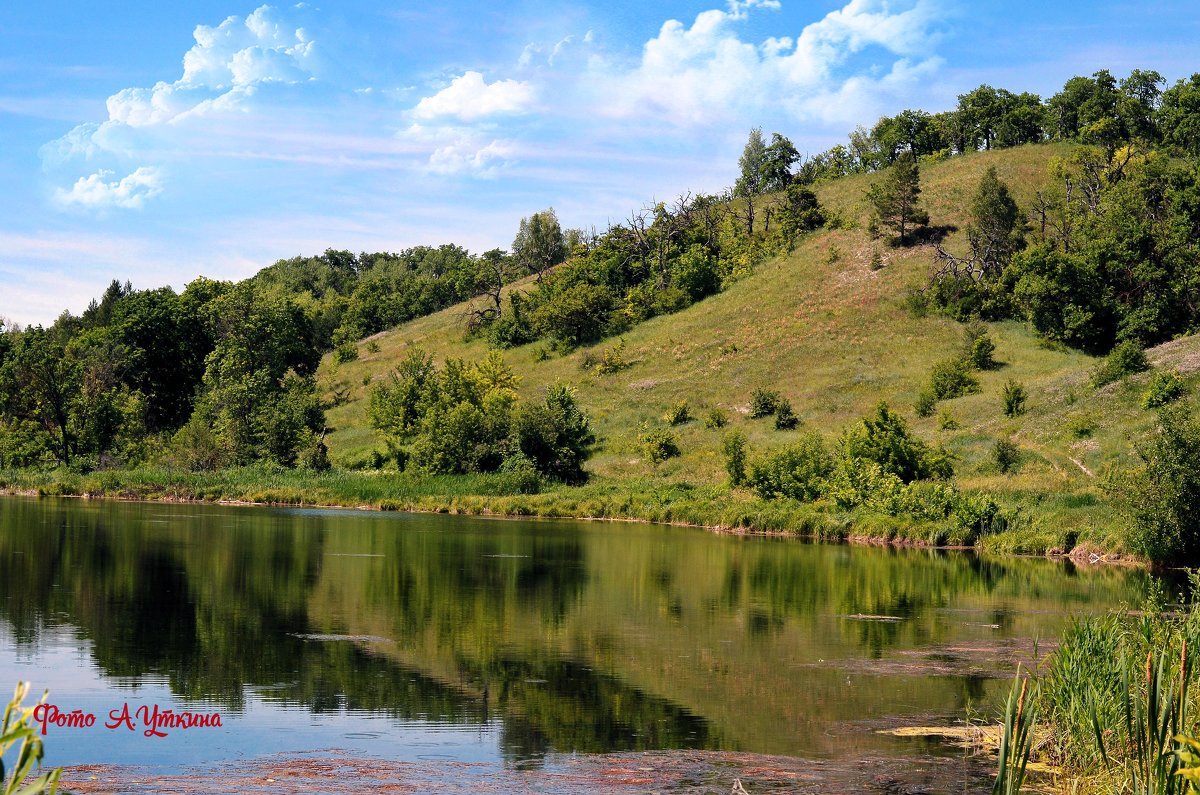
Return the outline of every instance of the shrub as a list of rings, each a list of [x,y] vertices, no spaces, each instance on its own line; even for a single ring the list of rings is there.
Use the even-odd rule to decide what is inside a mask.
[[[543,329],[564,349],[596,341],[602,336],[616,299],[607,287],[583,283],[578,283],[561,290],[543,303],[532,313],[535,327]]]
[[[931,447],[910,434],[903,419],[892,411],[884,401],[877,406],[875,415],[865,418],[855,427],[844,432],[839,443],[843,457],[875,462],[881,467],[883,472],[894,475],[904,482],[932,478],[947,478],[954,474],[948,454],[943,450]]]
[[[629,364],[624,357],[625,351],[625,343],[623,339],[604,351],[599,361],[595,363],[595,371],[601,375],[611,374],[627,368]]]
[[[542,474],[568,483],[577,483],[587,479],[582,464],[590,456],[596,440],[588,417],[577,404],[573,389],[566,384],[556,383],[547,388],[544,401],[539,404],[520,404],[513,414],[511,433],[518,449],[534,463],[535,468]]]
[[[671,426],[676,426],[684,424],[691,421],[693,417],[690,412],[689,404],[687,400],[683,400],[676,403],[668,410],[663,419]]]
[[[1003,389],[1003,406],[1004,414],[1009,417],[1015,417],[1021,415],[1025,412],[1025,405],[1027,397],[1026,391],[1021,384],[1013,380],[1009,380],[1005,385]]]
[[[929,389],[938,400],[951,399],[978,392],[979,388],[979,382],[969,371],[968,363],[963,359],[948,359],[936,364],[931,371]]]
[[[1065,426],[1069,433],[1075,438],[1079,439],[1090,438],[1096,430],[1097,424],[1095,418],[1089,414],[1079,414],[1072,417],[1067,420]]]
[[[1186,389],[1182,376],[1176,370],[1158,372],[1153,375],[1143,396],[1141,402],[1142,407],[1146,409],[1158,408],[1172,402],[1182,396]]]
[[[1091,382],[1094,387],[1101,387],[1135,373],[1147,370],[1149,366],[1144,351],[1138,343],[1130,340],[1117,344],[1093,374]]]
[[[1006,474],[1016,471],[1020,463],[1021,455],[1018,447],[1010,439],[998,439],[994,445],[991,456],[992,462],[1000,473]]]
[[[807,433],[796,443],[771,452],[763,459],[753,464],[748,482],[762,498],[787,497],[804,501],[811,501],[820,497],[825,489],[825,479],[832,469],[833,459],[816,433]]]
[[[1128,518],[1130,525],[1129,541],[1131,548],[1157,563],[1194,563],[1200,560],[1200,513],[1195,509],[1200,503],[1200,425],[1185,407],[1169,406],[1160,411],[1158,426],[1152,436],[1135,446],[1142,465],[1127,475],[1112,482],[1118,505]]]
[[[938,428],[943,431],[956,430],[960,428],[960,425],[956,418],[948,410],[942,410],[938,416]]]
[[[643,432],[639,438],[644,454],[652,463],[656,465],[670,458],[681,455],[676,436],[670,429],[650,429]]]
[[[779,404],[776,413],[775,426],[776,430],[794,430],[799,424],[799,418],[794,412],[789,401],[784,398]]]
[[[932,416],[936,408],[937,398],[931,389],[922,389],[918,396],[914,406],[917,416],[924,418]]]
[[[747,482],[746,470],[747,450],[747,440],[745,434],[735,429],[725,434],[722,444],[722,450],[725,461],[725,468],[730,480],[731,485],[735,487],[743,485]]]
[[[532,460],[522,452],[517,451],[506,457],[498,470],[501,488],[501,492],[508,494],[538,494],[543,484],[541,476]]]
[[[716,429],[721,428],[727,425],[729,420],[728,415],[724,410],[714,407],[705,415],[704,426],[708,429]]]
[[[755,419],[773,415],[778,409],[781,397],[777,391],[767,390],[759,388],[754,390],[751,396],[749,418]]]
[[[380,347],[379,343],[375,340],[369,340],[366,344],[366,350],[370,353],[374,354],[380,352]]]
[[[965,335],[963,353],[963,358],[971,368],[982,370],[993,370],[997,365],[994,355],[996,347],[983,323],[977,320],[968,325]]]

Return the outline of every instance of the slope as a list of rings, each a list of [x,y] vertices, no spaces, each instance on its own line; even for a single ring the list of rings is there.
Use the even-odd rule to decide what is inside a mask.
[[[931,262],[931,248],[890,249],[867,236],[864,191],[874,177],[865,174],[836,181],[817,190],[822,204],[839,215],[841,225],[806,236],[791,253],[770,260],[721,293],[677,313],[641,323],[623,336],[628,369],[604,376],[580,367],[586,356],[616,344],[616,339],[560,357],[538,342],[505,352],[505,360],[521,377],[524,397],[534,397],[557,379],[575,383],[579,401],[591,415],[601,444],[589,465],[595,489],[643,491],[721,487],[725,480],[720,449],[721,432],[694,421],[676,429],[682,454],[655,466],[643,454],[637,437],[644,427],[664,427],[663,414],[683,399],[699,419],[711,408],[722,408],[758,451],[785,443],[797,433],[776,431],[769,420],[747,420],[747,407],[754,388],[775,389],[788,399],[806,427],[830,438],[884,399],[902,412],[922,437],[953,452],[959,487],[986,490],[1034,521],[1022,532],[994,542],[1025,549],[1068,547],[1083,539],[1109,549],[1121,547],[1114,516],[1098,484],[1104,470],[1131,455],[1131,441],[1152,427],[1153,414],[1138,407],[1148,373],[1095,391],[1086,384],[1095,358],[1044,343],[1022,322],[990,324],[1001,368],[979,374],[981,392],[939,405],[958,427],[942,430],[946,418],[917,419],[912,407],[934,364],[957,353],[962,344],[963,325],[936,315],[916,317],[906,308],[906,293],[927,283]],[[412,346],[420,347],[440,360],[450,357],[481,359],[488,349],[482,340],[464,340],[461,305],[362,340],[357,361],[339,364],[327,356],[319,373],[328,395],[340,390],[345,401],[328,412],[330,450],[335,465],[361,467],[381,444],[366,420],[369,383],[385,376]],[[957,228],[945,241],[950,250],[965,245],[966,207],[984,171],[993,165],[1023,208],[1046,183],[1049,160],[1068,151],[1064,145],[1036,145],[958,157],[922,166],[923,202],[934,225]],[[1189,337],[1150,351],[1151,361],[1191,371],[1200,367],[1200,343]],[[1010,437],[1023,452],[1018,473],[1000,475],[990,458],[996,440]],[[1027,414],[1011,420],[1001,410],[1001,390],[1009,379],[1022,383],[1030,395]]]

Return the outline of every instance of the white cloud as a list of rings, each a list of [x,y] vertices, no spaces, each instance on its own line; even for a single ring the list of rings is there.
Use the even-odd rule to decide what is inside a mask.
[[[511,164],[516,151],[516,145],[510,140],[484,134],[479,131],[460,126],[446,125],[425,126],[420,124],[413,124],[397,136],[417,151],[429,153],[423,169],[429,172],[444,175],[462,175],[480,177],[493,177]]]
[[[145,201],[162,192],[161,172],[155,167],[140,167],[132,173],[117,181],[108,181],[114,174],[110,171],[102,170],[87,177],[78,179],[70,190],[59,189],[54,196],[60,204],[67,206],[80,206],[92,209],[103,209],[113,207],[136,209],[142,207]]]
[[[216,26],[198,25],[193,32],[195,43],[183,58],[183,76],[173,82],[159,81],[150,87],[129,87],[112,94],[106,101],[108,117],[104,122],[80,124],[65,135],[44,145],[39,152],[46,171],[66,170],[78,162],[88,163],[91,171],[102,165],[105,169],[79,179],[70,189],[61,188],[54,193],[59,205],[136,207],[162,191],[160,171],[141,168],[116,184],[107,180],[109,168],[129,168],[131,158],[141,159],[148,150],[160,156],[186,151],[196,139],[181,138],[172,131],[199,117],[246,110],[250,100],[262,86],[274,83],[295,84],[313,79],[316,69],[314,43],[303,28],[286,23],[274,8],[263,5],[244,18],[230,16]]]
[[[412,111],[414,117],[423,120],[451,117],[468,122],[503,114],[519,114],[530,110],[537,96],[530,83],[509,79],[486,83],[481,72],[468,71],[453,80],[450,85],[436,94],[422,99]]]
[[[639,63],[627,71],[602,63],[591,75],[606,87],[597,109],[619,117],[655,116],[678,126],[707,125],[764,113],[781,106],[796,118],[839,116],[841,104],[821,108],[821,98],[837,98],[844,90],[877,103],[875,95],[911,88],[941,62],[930,54],[938,18],[933,0],[914,0],[904,8],[884,0],[853,0],[803,29],[798,37],[771,37],[760,43],[743,40],[737,28],[753,9],[779,9],[776,0],[731,0],[727,10],[714,9],[701,12],[689,27],[676,19],[665,22],[656,36],[645,43]],[[853,58],[873,46],[887,53],[856,71],[849,66]]]

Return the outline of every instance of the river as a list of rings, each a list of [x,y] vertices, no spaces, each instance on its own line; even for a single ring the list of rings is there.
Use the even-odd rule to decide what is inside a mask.
[[[699,530],[623,523],[522,521],[333,510],[4,498],[0,502],[0,683],[29,680],[60,712],[97,716],[92,727],[47,722],[46,763],[67,766],[72,787],[80,792],[360,791],[365,788],[428,792],[539,792],[634,791],[729,792],[735,777],[750,791],[925,793],[986,791],[987,762],[939,742],[883,733],[901,726],[955,725],[969,714],[992,718],[1018,664],[1044,655],[1071,616],[1138,604],[1149,577],[1139,570],[1077,567],[1066,561],[984,557],[962,552],[819,545],[777,538],[720,536]],[[204,716],[209,725],[160,725],[158,735],[145,736],[154,709]]]

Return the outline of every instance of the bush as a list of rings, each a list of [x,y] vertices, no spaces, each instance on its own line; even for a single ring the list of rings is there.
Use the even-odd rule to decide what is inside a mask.
[[[956,418],[948,410],[942,410],[938,416],[938,428],[943,431],[956,430],[960,428],[960,425]]]
[[[355,342],[351,341],[346,341],[337,345],[334,350],[334,357],[337,363],[347,363],[358,359],[359,353]]]
[[[933,478],[950,478],[953,472],[948,454],[943,450],[931,447],[910,434],[903,419],[892,411],[885,402],[880,402],[874,415],[863,419],[857,426],[844,432],[839,443],[843,457],[878,463],[884,473],[893,474],[904,482]]]
[[[1015,472],[1019,465],[1021,456],[1019,449],[1010,439],[998,439],[994,445],[991,457],[993,463],[998,471],[1003,474]]]
[[[811,501],[820,497],[825,489],[825,479],[833,467],[832,458],[819,437],[814,433],[808,433],[796,443],[772,452],[752,466],[748,482],[760,496],[767,499],[779,497],[787,497],[804,501]]]
[[[670,458],[681,455],[676,436],[673,432],[667,429],[651,429],[643,432],[639,438],[644,454],[652,463],[656,465]]]
[[[690,412],[689,404],[687,400],[682,400],[673,405],[667,412],[663,420],[672,426],[681,425],[691,421],[693,418]]]
[[[937,398],[931,389],[926,388],[922,390],[918,395],[914,407],[918,417],[926,418],[932,416],[936,408]]]
[[[557,383],[547,388],[544,401],[540,404],[520,404],[513,414],[511,433],[518,449],[531,460],[539,473],[569,483],[578,483],[587,479],[582,464],[590,456],[596,440],[590,426],[590,420],[578,405],[572,388],[565,384]]]
[[[722,444],[722,450],[725,461],[725,468],[730,480],[731,486],[737,487],[743,485],[747,482],[746,468],[747,452],[747,440],[745,434],[740,431],[735,430],[725,434]]]
[[[601,375],[611,374],[627,368],[629,364],[624,357],[625,349],[625,343],[623,339],[604,351],[599,361],[594,364],[595,371]]]
[[[996,367],[997,363],[994,357],[995,345],[982,322],[975,320],[967,328],[964,341],[963,358],[971,368],[981,370],[990,370]]]
[[[1091,414],[1079,414],[1070,418],[1066,421],[1065,426],[1068,431],[1074,438],[1079,439],[1091,438],[1097,427],[1096,419]]]
[[[776,413],[775,426],[776,430],[794,430],[799,424],[799,419],[793,410],[789,401],[785,399],[779,403]]]
[[[1200,503],[1200,425],[1185,407],[1169,406],[1160,411],[1158,427],[1151,436],[1135,447],[1142,464],[1123,478],[1118,478],[1111,484],[1119,506],[1130,522],[1129,542],[1132,549],[1156,563],[1192,564],[1200,560],[1200,513],[1195,509]]]
[[[937,400],[951,399],[978,392],[979,388],[979,382],[969,371],[968,363],[963,359],[950,359],[937,363],[931,371],[929,389]]]
[[[1146,409],[1158,408],[1172,402],[1182,396],[1186,390],[1185,384],[1181,375],[1176,370],[1156,372],[1151,378],[1146,391],[1143,395],[1141,402],[1142,407]]]
[[[709,410],[705,417],[704,424],[705,428],[710,429],[718,429],[727,425],[729,420],[728,414],[724,410],[715,407]]]
[[[1093,374],[1091,381],[1092,385],[1097,388],[1121,379],[1129,375],[1147,370],[1149,365],[1142,347],[1136,341],[1126,341],[1116,345],[1102,363]]]
[[[542,478],[533,461],[526,455],[518,451],[505,458],[498,470],[500,478],[501,491],[506,494],[536,494],[540,492],[543,484]]]
[[[1003,389],[1003,406],[1004,414],[1009,417],[1015,417],[1024,414],[1027,395],[1026,391],[1021,384],[1013,380],[1009,380],[1005,385]]]
[[[767,390],[759,388],[753,391],[750,403],[749,418],[754,419],[774,415],[778,409],[781,397],[777,391]]]

